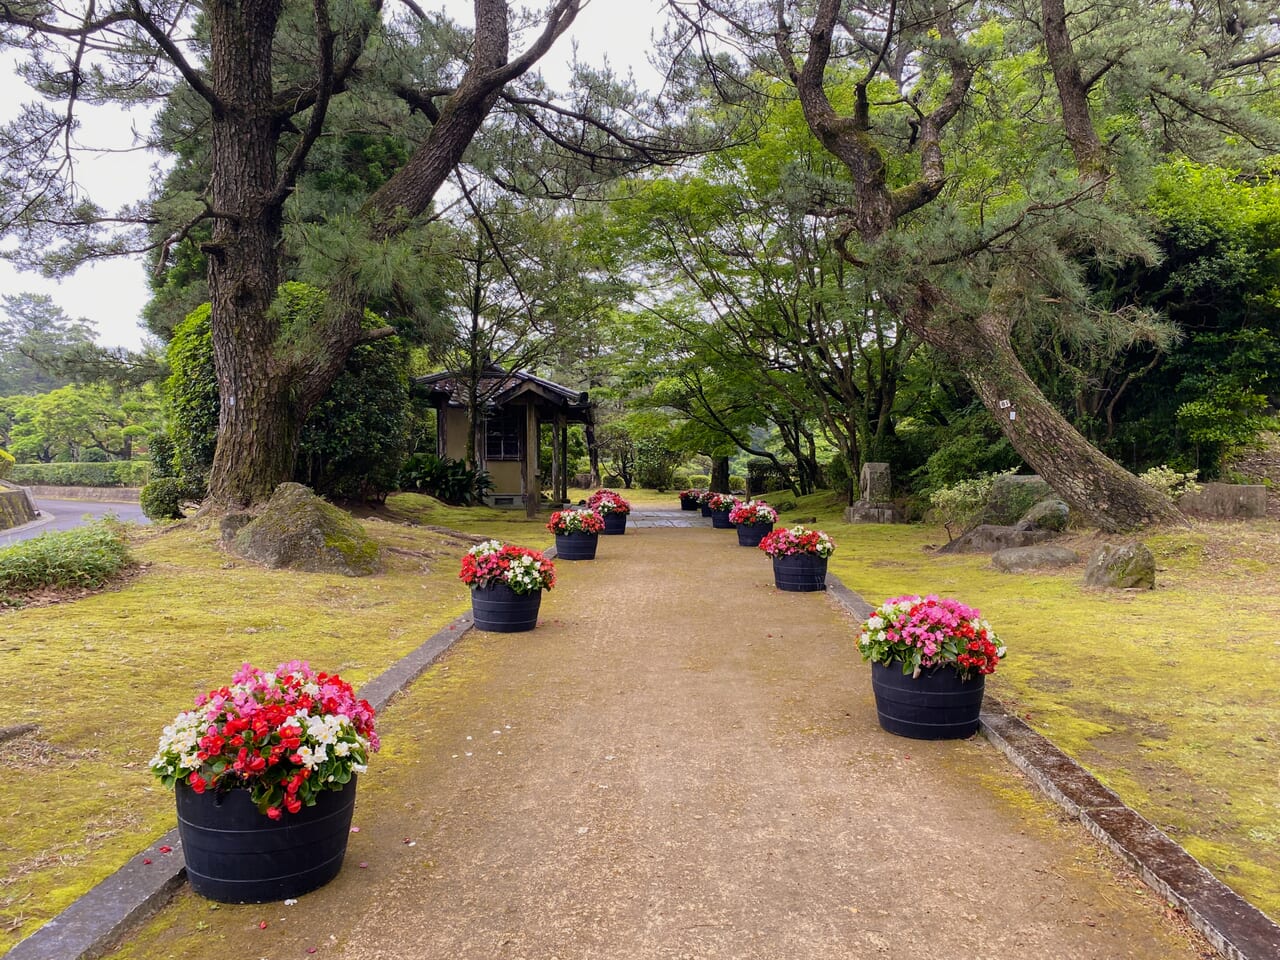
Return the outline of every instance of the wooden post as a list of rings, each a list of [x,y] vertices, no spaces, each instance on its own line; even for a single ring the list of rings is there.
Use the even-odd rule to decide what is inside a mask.
[[[560,485],[557,492],[557,496],[562,504],[568,501],[568,489],[569,485],[567,451],[567,443],[568,421],[566,416],[562,414],[558,417],[559,431],[559,441]]]
[[[556,510],[563,501],[560,493],[563,467],[561,456],[560,439],[562,428],[562,417],[557,413],[552,420],[552,436],[551,440],[552,454],[551,494]]]
[[[525,499],[526,515],[530,518],[536,517],[538,511],[540,496],[540,486],[538,474],[538,458],[540,443],[537,412],[535,404],[529,403],[526,407],[526,434],[525,455],[522,462],[522,483]]]

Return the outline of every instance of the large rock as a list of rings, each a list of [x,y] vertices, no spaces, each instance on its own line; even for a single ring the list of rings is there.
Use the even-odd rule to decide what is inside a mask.
[[[1075,551],[1055,545],[1042,545],[1038,546],[1009,548],[995,552],[992,556],[992,565],[998,570],[1008,573],[1022,573],[1040,569],[1051,569],[1065,567],[1078,563],[1081,558]]]
[[[995,525],[1013,525],[1035,504],[1053,496],[1053,491],[1039,475],[1014,475],[1004,474],[995,478],[981,517],[981,523]]]
[[[241,528],[230,542],[232,551],[245,558],[275,568],[285,567],[310,572],[339,573],[348,576],[361,576],[376,573],[380,566],[379,547],[350,516],[323,500],[306,487],[295,483],[286,483],[279,486],[258,517]]]
[[[1050,497],[1038,502],[1019,519],[1015,526],[1021,530],[1040,529],[1060,532],[1066,529],[1069,518],[1069,507],[1065,502],[1055,497]]]
[[[1052,532],[1044,530],[1020,530],[1014,527],[983,524],[974,528],[940,548],[939,553],[991,553],[1008,548],[1032,546],[1052,537]]]
[[[1150,550],[1141,542],[1132,541],[1116,546],[1104,544],[1092,555],[1086,567],[1084,582],[1088,586],[1122,589],[1153,589],[1155,584],[1155,560]]]
[[[36,519],[39,514],[25,489],[0,482],[0,531],[23,525]]]
[[[1215,483],[1204,483],[1198,493],[1187,493],[1178,499],[1178,506],[1184,513],[1215,519],[1245,519],[1262,518],[1266,517],[1267,489],[1264,485]]]

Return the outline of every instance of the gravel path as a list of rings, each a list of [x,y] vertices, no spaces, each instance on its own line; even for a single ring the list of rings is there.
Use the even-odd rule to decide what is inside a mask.
[[[171,909],[178,918],[149,952],[144,936],[127,956],[273,957],[329,956],[357,960],[520,958],[541,960],[885,958],[955,960],[1066,958],[1179,960],[1201,956],[1153,897],[1104,857],[1081,829],[1060,819],[984,740],[925,744],[888,736],[877,727],[868,674],[851,646],[852,626],[823,594],[779,594],[763,554],[738,547],[732,531],[646,527],[602,539],[597,561],[559,564],[561,584],[543,599],[543,624],[526,635],[472,634],[382,715],[385,749],[363,781],[346,869],[334,883],[290,906],[208,908],[187,892]],[[204,926],[199,938],[177,941],[185,917]]]

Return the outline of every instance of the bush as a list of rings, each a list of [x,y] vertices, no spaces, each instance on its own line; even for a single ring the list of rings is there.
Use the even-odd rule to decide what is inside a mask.
[[[110,455],[98,448],[89,448],[81,451],[80,456],[81,462],[90,463],[98,463],[109,462],[111,459]]]
[[[11,472],[15,465],[15,458],[4,449],[0,449],[0,479],[6,478]]]
[[[158,432],[149,437],[148,446],[150,453],[151,469],[150,476],[152,480],[178,476],[175,461],[175,448],[172,440],[166,433]]]
[[[604,475],[603,482],[603,486],[607,488],[623,487],[625,485],[621,477],[613,474]]]
[[[112,521],[101,521],[63,532],[48,533],[0,550],[0,600],[13,603],[15,595],[50,588],[90,588],[100,586],[132,562],[120,525]]]
[[[953,539],[953,529],[965,530],[976,524],[981,516],[996,478],[1000,474],[989,474],[968,479],[935,489],[930,495],[931,515],[934,520],[943,524],[949,539]]]
[[[140,505],[145,515],[152,520],[169,520],[182,518],[183,484],[175,477],[160,477],[152,481],[142,488],[139,495]]]
[[[690,474],[688,477],[688,486],[692,488],[703,489],[708,489],[710,482],[710,476],[703,474]]]
[[[684,473],[673,473],[671,480],[673,489],[680,490],[689,489],[691,486],[691,479],[689,475]]]
[[[470,469],[461,461],[428,453],[414,455],[408,459],[400,471],[399,486],[401,490],[421,492],[453,505],[470,505],[481,501],[492,488],[492,483],[487,472]]]
[[[41,463],[19,464],[14,467],[11,478],[13,482],[26,485],[114,487],[140,487],[146,484],[150,475],[150,465],[146,460],[116,461],[104,463]]]
[[[1182,473],[1176,471],[1166,465],[1150,468],[1140,475],[1139,479],[1158,490],[1171,500],[1175,500],[1185,494],[1190,493],[1198,493],[1202,487],[1196,481],[1197,471]]]
[[[747,483],[745,477],[737,475],[731,475],[729,478],[729,487],[731,493],[746,493],[747,489]]]

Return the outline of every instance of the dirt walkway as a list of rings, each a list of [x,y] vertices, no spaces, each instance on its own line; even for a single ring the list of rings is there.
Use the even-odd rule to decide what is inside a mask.
[[[934,744],[892,738],[877,728],[868,672],[852,648],[850,625],[823,594],[779,594],[763,554],[738,547],[732,530],[652,528],[602,539],[598,561],[560,564],[561,584],[543,600],[544,625],[525,635],[472,634],[382,716],[385,749],[362,784],[348,864],[336,882],[290,906],[216,908],[186,893],[120,957],[306,957],[308,952],[351,960],[714,958],[886,958],[955,960],[1053,958],[1193,958],[1200,954],[1161,913],[1160,904],[1106,861],[1082,831],[1035,798],[1004,760],[982,740]]]

